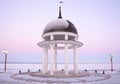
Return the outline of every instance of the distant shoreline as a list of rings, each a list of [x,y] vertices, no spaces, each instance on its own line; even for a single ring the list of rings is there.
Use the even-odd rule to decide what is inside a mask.
[[[43,63],[35,62],[37,63],[33,62],[9,62],[6,64],[41,64]],[[78,63],[81,64],[110,64],[108,63]],[[0,62],[0,64],[4,64],[4,62]],[[63,63],[57,63],[60,64],[65,64]],[[113,63],[116,64],[120,64],[120,63]],[[74,63],[70,63],[68,64],[72,64]],[[49,64],[50,64],[50,63],[49,62]]]

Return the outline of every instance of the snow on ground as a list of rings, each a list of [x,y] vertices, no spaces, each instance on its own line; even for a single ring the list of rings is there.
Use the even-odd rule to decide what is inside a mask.
[[[90,71],[90,76],[80,77],[73,77],[75,78],[71,77],[62,78],[50,77],[35,77],[31,76],[28,74],[18,74],[14,77],[18,78],[16,79],[11,78],[12,75],[17,74],[12,72],[0,73],[0,84],[47,84],[52,83],[52,84],[60,83],[62,84],[62,83],[66,84],[64,83],[75,84],[73,83],[77,84],[75,83],[82,84],[120,84],[120,78],[119,80],[120,76],[120,71],[115,71],[111,73],[108,71],[105,72],[110,74],[106,74],[104,75],[100,73],[91,73],[93,71]]]
[[[15,80],[10,77],[13,73],[7,72],[9,73],[0,73],[0,84],[41,84],[39,83],[35,83],[27,82],[19,80]]]

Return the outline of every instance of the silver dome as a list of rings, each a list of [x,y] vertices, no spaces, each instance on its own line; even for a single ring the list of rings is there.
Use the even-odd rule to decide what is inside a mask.
[[[78,34],[76,29],[74,25],[68,20],[62,19],[56,19],[54,20],[53,20],[47,24],[44,30],[43,34],[53,32],[70,32],[76,34]]]

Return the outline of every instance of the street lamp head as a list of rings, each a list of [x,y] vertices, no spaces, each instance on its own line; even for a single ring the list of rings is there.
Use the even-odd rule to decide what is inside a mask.
[[[113,55],[113,54],[109,54],[109,55],[112,59]]]
[[[5,55],[8,55],[9,51],[4,49],[3,52]]]

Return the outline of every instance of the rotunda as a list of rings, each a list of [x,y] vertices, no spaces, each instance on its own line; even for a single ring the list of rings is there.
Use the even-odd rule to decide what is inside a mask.
[[[48,72],[48,55],[50,55],[50,71],[50,75],[54,75],[54,72],[57,71],[57,51],[60,50],[64,50],[64,59],[65,71],[65,75],[69,75],[69,65],[68,60],[69,62],[68,57],[69,59],[68,53],[68,49],[73,49],[74,59],[73,58],[74,62],[74,73],[77,74],[78,72],[78,59],[77,48],[81,47],[84,44],[81,42],[77,41],[78,39],[78,34],[77,30],[72,22],[68,20],[62,18],[61,11],[61,5],[59,8],[59,15],[58,19],[53,20],[47,24],[43,32],[42,37],[43,41],[39,42],[38,45],[40,47],[43,49],[42,69],[42,73],[44,74]],[[50,54],[48,52],[49,48],[50,50]]]

